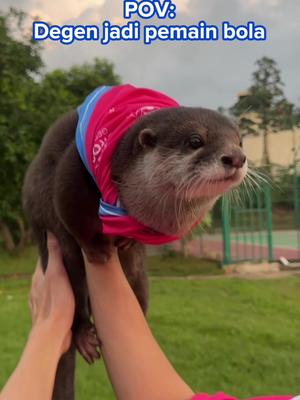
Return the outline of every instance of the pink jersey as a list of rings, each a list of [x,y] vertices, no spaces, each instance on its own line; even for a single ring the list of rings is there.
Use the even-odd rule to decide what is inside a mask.
[[[83,162],[90,173],[93,177],[102,196],[100,201],[99,216],[101,220],[104,234],[132,238],[145,244],[160,245],[180,239],[175,236],[169,236],[151,229],[127,214],[126,210],[122,208],[119,202],[116,188],[111,179],[111,163],[113,154],[120,141],[129,129],[140,117],[160,109],[179,107],[177,102],[164,94],[148,89],[139,88],[129,85],[122,85],[113,87],[102,86],[91,93],[78,110],[79,120],[76,132],[76,144]]]

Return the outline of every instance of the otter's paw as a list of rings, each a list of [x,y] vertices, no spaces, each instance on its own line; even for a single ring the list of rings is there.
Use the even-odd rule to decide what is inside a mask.
[[[109,259],[111,254],[107,251],[103,251],[103,250],[100,252],[93,252],[85,251],[86,256],[89,263],[96,264],[106,264]]]
[[[107,262],[111,255],[112,239],[106,236],[96,233],[92,239],[84,243],[80,243],[80,246],[84,252],[86,256],[88,261],[91,263],[105,264]]]
[[[75,344],[77,349],[82,356],[87,362],[88,364],[92,364],[101,357],[99,350],[101,344],[97,336],[95,328],[91,323],[87,323],[89,324],[84,324],[77,327],[73,335]]]

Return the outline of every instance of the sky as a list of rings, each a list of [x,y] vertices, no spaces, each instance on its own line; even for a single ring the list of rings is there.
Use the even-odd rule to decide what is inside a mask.
[[[204,19],[209,24],[221,25],[224,19],[234,24],[246,24],[249,20],[267,27],[269,39],[265,42],[159,42],[149,46],[134,42],[117,42],[105,47],[96,42],[80,42],[67,46],[54,42],[45,42],[43,57],[48,71],[58,68],[67,68],[74,64],[92,61],[94,57],[106,58],[114,62],[117,73],[121,76],[122,82],[150,88],[162,91],[173,97],[183,105],[216,108],[220,106],[229,107],[236,101],[237,94],[246,90],[250,84],[255,61],[263,56],[274,58],[281,69],[287,98],[298,105],[300,104],[300,0],[173,0],[177,7],[176,24],[195,24]],[[6,10],[10,5],[22,9],[33,15],[39,15],[42,20],[49,21],[53,24],[94,24],[99,25],[106,19],[116,23],[122,23],[123,2],[118,0],[1,0],[0,8]]]

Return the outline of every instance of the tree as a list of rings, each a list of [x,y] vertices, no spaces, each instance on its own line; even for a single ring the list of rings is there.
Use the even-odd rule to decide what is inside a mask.
[[[289,128],[294,124],[293,113],[294,106],[285,98],[283,88],[284,85],[281,79],[281,73],[275,61],[266,57],[264,57],[256,62],[257,69],[254,72],[252,78],[253,83],[247,91],[239,97],[238,101],[233,105],[230,111],[234,116],[238,116],[243,135],[256,134],[262,134],[263,138],[263,153],[262,164],[266,166],[270,166],[270,158],[269,145],[268,141],[270,132],[275,132],[281,129]]]
[[[120,79],[114,72],[114,66],[109,61],[96,59],[92,64],[85,64],[65,70],[60,69],[46,74],[43,73],[42,49],[39,43],[32,40],[26,33],[26,21],[28,17],[25,13],[11,9],[7,14],[0,13],[0,128],[0,235],[7,250],[13,250],[24,243],[26,234],[21,205],[21,190],[25,171],[37,150],[44,134],[49,125],[61,114],[80,105],[86,96],[98,86],[105,84],[114,85],[119,83]]]
[[[38,145],[47,128],[58,116],[72,109],[76,108],[83,102],[87,95],[100,85],[116,85],[120,83],[120,79],[115,73],[113,64],[106,60],[97,58],[90,64],[86,63],[82,65],[73,66],[69,69],[57,69],[44,75],[41,81],[38,89],[33,96],[33,100],[35,104],[35,119],[38,124],[38,128],[36,140]]]
[[[25,169],[33,154],[30,137],[31,133],[29,123],[31,109],[30,94],[35,91],[37,84],[34,77],[39,75],[43,65],[40,53],[40,46],[22,33],[25,29],[24,22],[26,17],[24,13],[11,9],[7,14],[0,14],[0,50],[1,54],[0,61],[0,178],[0,229],[7,249],[14,250],[15,242],[10,225],[23,224],[19,218],[21,214],[20,197],[20,190]],[[19,38],[15,37],[17,31]]]
[[[294,111],[295,123],[297,127],[300,127],[300,108],[296,108]]]

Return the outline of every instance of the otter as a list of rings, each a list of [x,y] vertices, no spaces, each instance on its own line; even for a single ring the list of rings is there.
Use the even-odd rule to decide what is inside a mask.
[[[117,191],[120,203],[127,213],[153,232],[180,238],[193,228],[213,206],[220,196],[242,182],[247,172],[247,160],[242,148],[242,142],[238,127],[227,117],[213,110],[178,106],[159,109],[139,116],[129,128],[117,145],[111,160],[111,179]],[[66,269],[70,278],[76,301],[76,309],[73,327],[73,345],[67,354],[61,359],[57,374],[53,398],[68,400],[74,399],[74,356],[76,347],[89,364],[100,356],[95,345],[95,331],[91,323],[83,260],[81,249],[85,252],[89,260],[102,263],[108,258],[111,240],[117,246],[120,260],[128,280],[145,314],[148,303],[148,282],[144,264],[145,252],[143,244],[128,237],[111,237],[103,233],[103,225],[98,215],[100,193],[97,184],[82,161],[75,138],[75,134],[79,121],[78,112],[74,109],[58,119],[45,134],[40,148],[25,177],[23,192],[23,206],[37,243],[43,269],[46,269],[48,260],[46,232],[51,231],[59,240]]]

